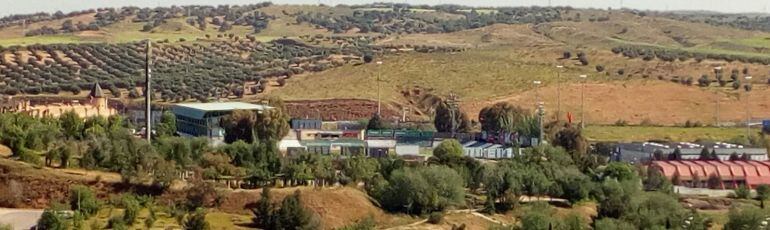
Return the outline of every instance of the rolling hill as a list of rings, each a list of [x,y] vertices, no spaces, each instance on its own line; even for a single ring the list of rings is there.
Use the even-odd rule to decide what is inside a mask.
[[[76,91],[67,76],[73,76],[80,85],[96,80],[119,84],[113,91],[126,99],[141,78],[142,48],[136,42],[147,39],[159,41],[161,86],[159,98],[165,101],[209,100],[226,97],[235,100],[254,100],[266,95],[282,97],[287,100],[377,99],[377,75],[381,76],[382,97],[389,110],[400,111],[407,107],[415,119],[427,119],[428,112],[419,106],[414,92],[444,96],[453,93],[460,96],[462,105],[471,115],[492,102],[507,101],[530,107],[536,95],[545,99],[549,111],[555,111],[555,88],[563,88],[564,107],[572,111],[581,86],[577,75],[588,74],[586,106],[591,122],[609,125],[621,120],[633,123],[648,121],[662,125],[682,124],[687,120],[712,123],[716,92],[724,105],[723,120],[737,122],[745,118],[744,91],[731,88],[734,83],[742,89],[744,75],[753,75],[752,116],[757,118],[770,116],[770,109],[765,102],[769,68],[763,62],[770,59],[770,34],[736,27],[631,10],[604,10],[561,8],[519,8],[481,9],[401,5],[325,6],[256,4],[244,6],[100,9],[67,15],[38,16],[26,24],[9,19],[0,20],[0,50],[4,63],[0,65],[0,78],[5,78],[2,93],[14,86],[25,95]],[[123,69],[111,65],[116,59],[78,61],[100,50],[126,52],[131,62]],[[77,24],[100,24],[99,30],[64,31],[62,26],[67,20]],[[213,63],[228,63],[236,77],[220,76],[209,71]],[[363,64],[358,58],[374,53],[383,65]],[[213,79],[219,89],[208,91],[194,87]],[[58,80],[51,81],[45,70],[52,67],[62,68],[63,73],[52,73]],[[616,53],[613,48],[633,46],[637,54]],[[45,28],[54,29],[54,34],[27,36],[31,32]],[[716,80],[713,67],[722,67],[724,79]],[[532,82],[536,80],[545,82],[538,91]],[[612,106],[612,98],[623,101],[622,106]],[[697,86],[705,73],[706,88]],[[298,48],[304,52],[286,51],[289,46]],[[84,50],[70,55],[65,49]],[[48,82],[60,85],[57,91]],[[728,78],[736,70],[736,80]],[[127,51],[117,47],[134,47]]]

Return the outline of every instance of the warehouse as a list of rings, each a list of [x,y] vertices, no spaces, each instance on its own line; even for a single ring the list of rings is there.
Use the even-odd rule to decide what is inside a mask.
[[[770,184],[770,161],[754,161],[750,160],[726,161],[711,160],[707,161],[697,160],[667,160],[665,161],[652,161],[649,166],[649,170],[656,170],[674,183],[683,186],[701,188],[724,189],[731,189],[743,185],[753,189],[758,185],[765,184]]]

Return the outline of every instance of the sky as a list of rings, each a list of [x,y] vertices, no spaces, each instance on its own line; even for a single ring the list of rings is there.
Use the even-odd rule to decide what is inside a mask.
[[[393,1],[379,0],[377,2],[393,2],[415,4],[456,4],[474,6],[530,6],[534,5],[543,6],[563,6],[567,5],[578,8],[618,8],[622,7],[638,9],[659,10],[704,10],[731,13],[743,13],[747,12],[762,13],[768,13],[768,6],[770,0],[633,0],[397,0]],[[39,12],[53,12],[60,10],[66,13],[71,11],[102,7],[111,7],[130,6],[149,7],[179,5],[196,5],[245,4],[262,2],[264,0],[0,0],[0,16],[6,16],[12,14],[21,14]],[[344,4],[363,4],[375,2],[374,0],[271,0],[276,4],[316,4],[321,3],[329,5]]]

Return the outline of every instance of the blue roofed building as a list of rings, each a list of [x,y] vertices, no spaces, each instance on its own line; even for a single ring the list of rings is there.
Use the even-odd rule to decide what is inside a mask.
[[[220,119],[236,110],[246,110],[260,112],[273,107],[264,105],[260,105],[241,102],[214,102],[212,103],[187,103],[177,104],[172,107],[172,112],[176,115],[177,133],[182,136],[205,137],[216,140],[223,140],[225,131],[220,125]]]

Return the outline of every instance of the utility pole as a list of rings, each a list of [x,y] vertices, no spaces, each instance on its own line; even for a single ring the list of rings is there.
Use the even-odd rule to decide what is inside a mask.
[[[543,126],[545,113],[544,108],[544,103],[542,102],[538,102],[538,109],[537,109],[539,117],[539,125],[539,135],[538,144],[541,145],[544,143],[544,133]]]
[[[376,62],[377,66],[377,114],[381,116],[381,84],[380,80],[381,76],[381,69],[382,61],[378,61]]]
[[[152,63],[151,62],[152,50],[151,41],[148,39],[146,42],[146,72],[145,98],[146,110],[145,114],[146,122],[145,136],[148,143],[151,143],[152,125],[151,96],[152,92],[151,85],[151,67]]]
[[[561,120],[561,112],[560,114],[561,108],[560,94],[561,88],[561,83],[560,76],[561,70],[565,66],[559,65],[556,66],[557,70],[557,104],[556,115],[557,121]]]
[[[751,84],[750,80],[753,78],[751,76],[747,76],[745,77],[746,83],[745,87],[746,95],[746,123],[747,135],[747,139],[750,140],[751,135],[750,116],[751,118],[750,109],[750,99],[749,97],[751,88]]]
[[[715,112],[715,124],[717,127],[721,127],[720,120],[720,113],[719,115],[720,109],[720,97],[718,89],[715,93],[715,105],[716,103]],[[719,78],[722,68],[721,66],[717,66],[719,67],[714,67],[715,77],[718,80],[716,81],[720,81]]]
[[[543,118],[544,114],[543,109],[543,105],[541,101],[540,100],[539,91],[539,87],[542,82],[540,81],[533,81],[534,86],[535,84],[535,88],[536,100],[535,98],[536,105],[536,109],[538,117],[538,125],[539,129],[538,138],[538,145],[542,145],[543,141]]]
[[[581,129],[584,129],[585,127],[585,116],[584,112],[585,92],[585,86],[587,78],[587,75],[580,75],[580,78],[582,78],[581,95],[581,121],[580,126],[581,124]]]

